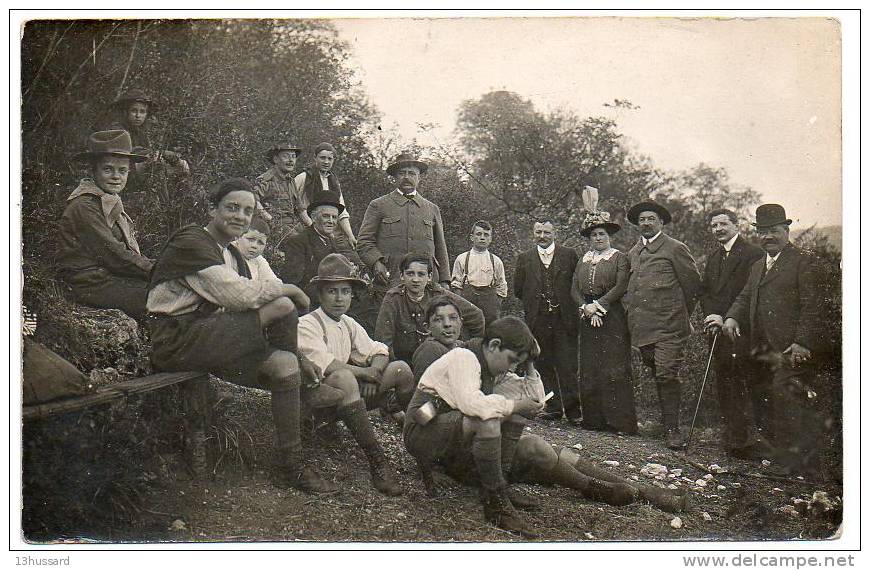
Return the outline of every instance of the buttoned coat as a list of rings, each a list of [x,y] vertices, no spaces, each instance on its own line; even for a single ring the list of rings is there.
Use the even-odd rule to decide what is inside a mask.
[[[708,258],[703,277],[701,301],[702,310],[705,316],[713,314],[724,316],[747,282],[752,266],[757,260],[765,255],[764,251],[759,247],[746,241],[743,237],[738,235],[723,266],[721,260],[726,250],[720,245]]]
[[[550,268],[552,274],[554,295],[559,304],[562,323],[566,329],[573,334],[578,330],[578,307],[571,294],[573,275],[579,259],[577,252],[572,248],[561,246],[556,244]],[[542,274],[543,266],[536,247],[520,254],[517,259],[514,280],[514,295],[523,301],[526,322],[531,328],[539,312],[543,287]]]
[[[316,275],[320,261],[330,253],[340,253],[344,255],[353,263],[361,266],[362,262],[356,252],[351,249],[341,247],[341,242],[332,237],[327,238],[326,242],[311,225],[301,231],[289,237],[282,242],[281,246],[285,259],[284,264],[280,272],[280,277],[283,282],[293,284],[303,289],[313,301],[317,299],[316,287],[311,284],[311,279]]]
[[[701,278],[694,259],[685,244],[661,232],[656,239],[645,246],[641,239],[629,252],[630,269],[628,289],[623,300],[627,312],[632,344],[637,347],[643,347],[663,340],[688,337],[691,331],[689,318],[695,306],[701,285]]]
[[[410,198],[406,198],[397,189],[371,201],[365,212],[358,235],[357,250],[362,260],[373,270],[378,259],[382,261],[390,273],[390,286],[397,284],[400,276],[399,265],[403,256],[411,252],[428,253],[434,259],[433,280],[437,282],[450,279],[450,267],[441,214],[439,207],[418,193]]]
[[[821,350],[824,344],[820,310],[822,299],[820,284],[820,271],[815,259],[791,244],[787,244],[770,270],[766,270],[766,256],[759,259],[752,267],[747,283],[728,311],[727,318],[734,318],[744,330],[748,325],[752,345],[756,347],[767,340],[773,350],[781,352],[788,348],[792,343],[796,343],[814,352]],[[766,331],[766,339],[761,335]]]

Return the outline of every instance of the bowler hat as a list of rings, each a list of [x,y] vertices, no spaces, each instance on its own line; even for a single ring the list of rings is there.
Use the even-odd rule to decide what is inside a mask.
[[[632,206],[629,210],[627,216],[630,222],[635,225],[638,225],[638,218],[641,213],[647,211],[655,212],[661,219],[664,226],[672,221],[671,213],[663,206],[653,201],[644,201]]]
[[[276,153],[283,151],[293,151],[298,158],[302,151],[301,147],[296,146],[290,143],[280,142],[272,145],[266,152],[265,156],[267,161],[271,163]]]
[[[329,191],[319,191],[314,194],[311,203],[308,205],[307,210],[309,216],[313,213],[314,209],[323,205],[330,205],[336,207],[338,210],[339,215],[345,210],[345,206],[340,201],[340,197],[337,192]]]
[[[758,228],[766,228],[782,224],[787,225],[791,224],[792,220],[787,218],[784,208],[779,204],[761,204],[756,210],[756,221],[751,224]]]
[[[395,171],[400,168],[406,166],[412,166],[416,167],[420,170],[420,174],[424,174],[428,168],[427,164],[421,161],[415,156],[409,153],[400,153],[386,169],[387,174],[395,177]]]
[[[86,145],[87,150],[76,154],[75,158],[81,160],[90,159],[97,156],[109,155],[125,157],[130,159],[134,162],[142,162],[150,158],[144,154],[134,153],[130,135],[126,130],[108,130],[95,132],[90,135],[87,140]]]
[[[146,104],[151,109],[153,106],[152,98],[140,89],[132,89],[125,92],[116,99],[112,104],[113,107],[123,109],[133,102],[141,102]]]
[[[318,266],[317,275],[310,280],[312,284],[324,282],[341,282],[346,281],[354,285],[366,286],[367,282],[360,277],[358,268],[347,259],[343,254],[337,253],[331,253],[323,258]]]

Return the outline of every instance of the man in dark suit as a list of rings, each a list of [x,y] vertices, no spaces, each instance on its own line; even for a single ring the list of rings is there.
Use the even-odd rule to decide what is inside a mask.
[[[549,400],[543,417],[550,419],[560,419],[563,414],[571,423],[578,424],[581,415],[577,375],[578,367],[577,356],[578,308],[571,295],[571,289],[573,274],[579,258],[575,250],[555,244],[556,232],[551,221],[544,220],[535,223],[533,230],[536,247],[519,255],[517,261],[514,280],[514,295],[523,301],[526,321],[541,348],[540,357],[535,361],[546,390],[554,392],[554,397]]]
[[[821,325],[822,297],[820,287],[820,274],[815,259],[789,242],[789,227],[791,223],[780,204],[763,204],[757,208],[755,227],[766,255],[753,265],[746,285],[727,312],[723,327],[725,334],[736,340],[748,325],[751,346],[754,354],[769,364],[759,369],[760,382],[768,384],[773,398],[771,412],[775,414],[773,427],[776,449],[774,472],[785,475],[797,470],[816,469],[822,425],[813,408],[817,396],[813,388],[816,378],[818,355],[824,347]]]
[[[764,436],[769,437],[769,415],[767,407],[768,393],[762,386],[752,382],[752,364],[750,360],[748,338],[739,338],[734,341],[721,334],[716,340],[713,357],[720,411],[725,429],[723,444],[727,452],[737,457],[754,458],[761,449],[755,443],[755,437],[749,437],[745,398],[749,397],[756,426]],[[707,217],[710,230],[720,245],[708,256],[702,283],[701,307],[705,315],[705,329],[715,333],[723,325],[724,316],[746,283],[751,267],[765,253],[762,249],[746,241],[738,232],[736,213],[727,209],[715,209]]]
[[[320,261],[330,253],[340,253],[360,269],[364,270],[365,266],[355,251],[347,246],[347,240],[336,241],[335,233],[340,215],[344,210],[338,193],[330,191],[316,192],[307,208],[313,224],[287,238],[279,244],[285,258],[279,277],[286,283],[292,283],[303,289],[311,300],[311,311],[319,306],[317,287],[310,282],[316,274]],[[355,292],[356,297],[349,313],[369,330],[373,330],[376,316],[376,308],[371,308],[371,300],[368,291],[361,289]]]
[[[650,367],[655,378],[663,426],[668,447],[679,450],[683,445],[679,425],[681,390],[678,376],[691,330],[689,318],[694,309],[701,284],[701,278],[692,255],[685,244],[663,233],[662,228],[672,220],[668,210],[658,203],[646,201],[633,205],[628,212],[628,220],[639,227],[642,238],[629,250],[630,272],[628,290],[624,298],[628,319],[632,345],[639,348],[644,364]]]

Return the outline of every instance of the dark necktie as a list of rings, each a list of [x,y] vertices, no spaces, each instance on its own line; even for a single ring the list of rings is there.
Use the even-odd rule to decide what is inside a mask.
[[[719,265],[719,269],[718,274],[720,278],[724,273],[725,266],[729,253],[728,251],[723,248],[721,254]]]

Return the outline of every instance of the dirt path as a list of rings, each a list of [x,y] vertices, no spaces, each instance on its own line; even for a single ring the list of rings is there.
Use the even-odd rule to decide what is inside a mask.
[[[372,413],[377,434],[398,472],[407,493],[397,498],[384,497],[372,489],[365,460],[342,427],[337,442],[305,441],[307,450],[321,454],[320,471],[344,487],[338,495],[314,497],[273,485],[271,467],[271,437],[268,426],[268,408],[266,395],[251,391],[234,395],[231,410],[237,411],[237,435],[248,444],[244,454],[235,449],[237,460],[222,459],[213,477],[197,480],[180,477],[157,480],[145,497],[146,508],[135,525],[117,527],[110,539],[152,541],[376,541],[472,542],[514,541],[518,538],[485,523],[475,490],[452,483],[437,501],[425,495],[412,459],[403,450],[399,429]],[[837,531],[837,510],[816,515],[792,511],[796,499],[810,501],[814,491],[825,491],[835,504],[842,491],[838,485],[808,485],[801,481],[778,481],[737,476],[733,472],[760,472],[761,464],[727,459],[705,432],[690,456],[698,464],[717,464],[731,472],[708,477],[703,488],[693,483],[708,474],[691,465],[682,455],[666,449],[660,439],[594,433],[551,422],[534,422],[530,429],[553,444],[572,446],[581,443],[584,456],[624,476],[652,482],[640,470],[647,463],[658,463],[683,472],[669,472],[663,483],[692,489],[692,507],[680,516],[681,528],[671,526],[674,516],[642,503],[619,507],[585,501],[578,493],[564,488],[526,485],[522,488],[541,499],[541,509],[528,514],[529,521],[540,529],[544,541],[625,540],[683,541],[688,540],[775,540],[829,537]]]

